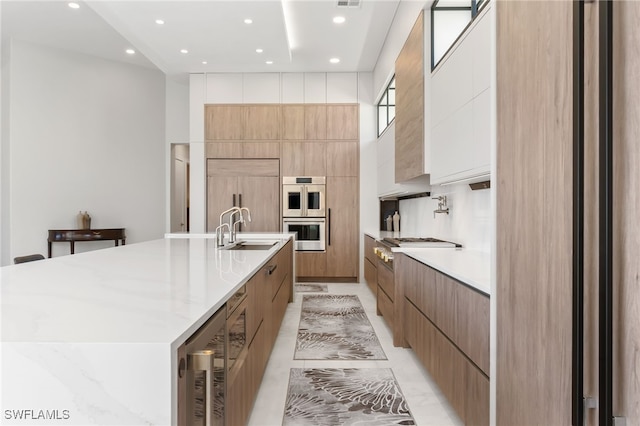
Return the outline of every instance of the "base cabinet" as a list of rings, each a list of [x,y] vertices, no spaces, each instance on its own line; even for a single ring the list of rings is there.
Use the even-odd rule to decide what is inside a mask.
[[[212,425],[226,425],[233,426],[246,424],[259,388],[288,303],[292,298],[293,273],[292,266],[293,244],[290,240],[278,253],[246,282],[246,299],[238,305],[246,311],[245,328],[247,346],[240,353],[230,369],[230,362],[224,355],[229,353],[229,339],[224,330],[230,327],[230,323],[237,324],[237,319],[232,320],[233,315],[221,318],[220,311],[196,332],[196,336],[201,336],[201,330],[212,329],[211,336],[204,344],[207,349],[220,350],[224,356],[219,361],[216,357],[212,365],[216,373],[212,382],[208,385],[205,380],[198,384],[183,372],[189,368],[190,354],[193,350],[193,337],[178,348],[179,371],[178,384],[178,424],[200,424],[205,425],[203,412],[188,404],[189,398],[205,394],[204,388],[211,386],[214,394],[221,393],[223,402],[220,409],[215,408],[220,415],[212,417]],[[198,422],[190,422],[189,418],[197,418]],[[191,417],[189,410],[197,414]],[[216,332],[219,328],[223,332]]]
[[[465,424],[472,425],[489,425],[489,297],[401,253],[395,260],[397,294],[402,294],[402,307],[396,310],[395,322],[403,320],[402,327],[395,327],[393,332],[402,329],[403,339],[413,350]],[[403,312],[399,319],[397,312]]]
[[[365,234],[364,239],[364,277],[367,284],[375,296],[377,293],[377,258],[374,253],[373,250],[375,246],[375,239]]]

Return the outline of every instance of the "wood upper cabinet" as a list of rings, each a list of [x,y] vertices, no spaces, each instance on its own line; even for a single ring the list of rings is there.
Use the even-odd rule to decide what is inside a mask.
[[[326,147],[326,143],[322,141],[317,141],[313,142],[282,142],[281,147],[281,176],[323,176],[327,175],[327,167],[326,163],[327,159]]]
[[[423,12],[421,12],[412,29],[396,61],[395,67],[396,93],[395,141],[395,182],[402,182],[424,174],[424,57]]]
[[[323,104],[304,104],[304,115],[305,137],[306,140],[325,140],[327,135],[327,105]]]
[[[351,279],[357,279],[358,273],[358,256],[359,252],[358,232],[359,226],[358,207],[359,191],[357,177],[327,177],[326,193],[327,207],[327,217],[326,221],[327,233],[326,249],[327,263],[327,276]]]
[[[233,206],[245,207],[249,208],[252,214],[252,222],[243,225],[241,230],[251,232],[276,232],[280,230],[280,206],[279,199],[280,189],[278,160],[252,160],[242,159],[236,160],[230,159],[226,160],[210,159],[207,162],[207,232],[214,232],[219,223],[219,217],[222,212]]]
[[[244,138],[245,109],[243,105],[205,105],[205,140],[240,140]]]
[[[269,158],[276,159],[280,158],[280,143],[265,141],[257,142],[238,141],[234,142],[206,142],[206,158],[217,159],[250,158],[256,159]]]
[[[249,105],[245,106],[245,139],[250,140],[280,140],[281,106],[278,104],[270,104],[268,105]]]
[[[359,176],[359,143],[355,141],[348,142],[326,142],[326,176],[348,176],[355,177]]]
[[[305,140],[305,108],[304,104],[286,104],[282,106],[282,140]]]
[[[327,125],[326,136],[326,140],[357,140],[359,137],[359,113],[358,104],[328,104],[326,108],[326,127]]]

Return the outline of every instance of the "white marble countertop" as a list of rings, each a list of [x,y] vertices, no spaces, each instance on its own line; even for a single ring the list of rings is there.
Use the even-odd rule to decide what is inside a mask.
[[[239,235],[239,238],[264,238],[278,240],[277,244],[269,250],[222,250],[215,247],[215,238],[186,235],[110,248],[0,268],[0,374],[3,383],[0,401],[3,417],[1,424],[45,424],[33,414],[21,421],[3,416],[6,410],[67,410],[69,419],[55,420],[57,424],[175,424],[175,350],[181,344],[224,304],[226,300],[277,252],[292,236],[283,234]]]
[[[463,248],[420,248],[394,247],[391,251],[403,253],[417,260],[470,286],[487,295],[490,295],[490,254],[485,252]],[[372,232],[365,232],[365,234],[375,239],[380,239],[386,237],[428,237],[428,235],[404,235],[400,232],[376,231]]]

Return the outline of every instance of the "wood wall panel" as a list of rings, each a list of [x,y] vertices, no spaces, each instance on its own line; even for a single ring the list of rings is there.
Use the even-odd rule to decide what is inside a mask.
[[[613,264],[614,302],[614,372],[613,376],[614,392],[613,413],[627,418],[627,424],[640,425],[640,377],[637,370],[640,365],[640,178],[640,82],[640,33],[637,26],[640,21],[640,2],[630,1],[616,1],[613,5],[614,10],[613,25],[614,30],[613,51],[613,89],[614,95],[613,108],[614,194]]]
[[[265,158],[280,159],[280,142],[244,142],[242,145],[243,158],[250,158],[261,159]]]
[[[327,125],[326,136],[327,140],[357,140],[359,137],[359,113],[357,104],[351,104],[347,105],[341,104],[336,105],[327,105],[327,117],[326,121]]]
[[[326,134],[327,112],[327,106],[323,104],[321,105],[305,105],[304,113],[305,129],[305,139],[310,140],[326,140]]]
[[[245,110],[243,105],[205,105],[205,140],[240,140],[244,138]]]
[[[304,105],[282,105],[282,139],[287,140],[303,140],[305,137],[305,118]]]
[[[245,134],[243,138],[253,140],[279,140],[280,136],[281,118],[280,119],[281,108],[280,104],[270,104],[266,105],[249,105],[245,106]]]
[[[531,424],[571,424],[571,410],[572,194],[572,56],[572,2],[523,2],[496,2],[497,22],[497,180],[496,188],[497,240],[496,262],[497,330],[496,412],[496,423],[500,425]]]
[[[395,121],[396,125],[395,154],[395,182],[401,182],[424,174],[424,57],[423,12],[421,12],[412,29],[395,63],[396,95],[396,112]]]
[[[206,151],[206,158],[243,158],[243,148],[241,144],[237,142],[207,142],[205,147]]]
[[[352,142],[326,142],[326,156],[327,160],[326,167],[326,176],[359,176],[359,143],[354,141]]]

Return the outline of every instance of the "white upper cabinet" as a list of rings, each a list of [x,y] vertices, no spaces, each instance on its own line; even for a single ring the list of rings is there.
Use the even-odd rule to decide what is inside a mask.
[[[492,28],[495,24],[494,12],[490,3],[474,21],[466,32],[433,72],[431,78],[431,184],[441,184],[470,179],[489,179],[490,167],[492,92],[491,84],[493,68],[491,62],[493,57]]]

